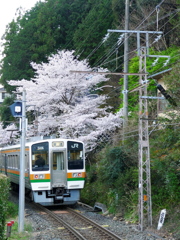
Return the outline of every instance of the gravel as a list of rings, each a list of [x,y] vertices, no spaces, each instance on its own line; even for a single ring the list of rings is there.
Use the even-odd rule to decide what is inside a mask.
[[[77,207],[80,212],[87,217],[95,221],[100,225],[102,225],[119,236],[124,240],[157,240],[161,239],[172,240],[177,240],[171,236],[169,236],[161,230],[157,232],[155,229],[149,229],[143,232],[140,232],[137,225],[126,222],[121,217],[109,215],[107,214],[103,215],[96,212],[89,211],[81,206],[79,204]],[[37,211],[33,208],[32,208],[30,204],[26,204],[25,209],[25,223],[31,225],[32,231],[30,239],[33,240],[66,240],[66,236],[61,236],[60,230],[57,227],[54,221],[53,221],[41,212]],[[11,200],[12,202],[12,197]]]
[[[172,240],[175,238],[163,236],[165,235],[165,234],[157,232],[153,229],[149,229],[149,231],[140,232],[137,225],[130,224],[124,221],[120,218],[109,215],[104,216],[95,212],[91,212],[86,210],[80,206],[78,206],[78,210],[81,211],[82,214],[91,219],[99,224],[104,226],[109,230],[113,232],[120,237],[125,240],[152,240],[165,239]],[[31,224],[31,225],[33,229],[32,238],[30,239],[43,240],[47,239],[50,240],[65,240],[67,239],[62,236],[60,236],[59,230],[58,230],[56,225],[49,219],[47,219],[47,216],[28,207],[26,207],[26,221]]]

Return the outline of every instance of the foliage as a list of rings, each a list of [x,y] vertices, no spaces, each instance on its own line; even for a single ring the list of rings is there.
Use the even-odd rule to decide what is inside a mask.
[[[6,97],[1,105],[0,111],[1,119],[1,120],[3,124],[3,128],[6,128],[9,124],[9,122],[14,120],[14,118],[11,113],[9,106],[14,103],[14,101],[13,97]]]
[[[82,192],[81,196],[84,201],[85,199],[88,203],[93,205],[95,202],[100,202],[106,204],[110,212],[114,213],[116,211],[124,211],[125,206],[132,206],[132,201],[127,201],[130,195],[130,191],[134,204],[136,204],[135,197],[135,190],[137,183],[137,171],[135,167],[137,163],[132,158],[129,152],[123,147],[118,146],[116,147],[109,147],[103,150],[96,155],[96,162],[88,169],[87,178],[85,188]]]
[[[83,59],[88,57],[90,64],[93,65],[99,60],[99,56],[101,56],[104,52],[104,47],[102,43],[103,36],[107,33],[107,29],[110,28],[113,20],[113,14],[109,14],[111,13],[111,1],[107,0],[100,0],[97,2],[98,1],[93,1],[94,3],[91,9],[87,15],[82,22],[78,27],[74,34],[74,44],[76,51]],[[93,49],[97,49],[97,53],[92,55],[92,50],[95,50]],[[98,43],[101,42],[98,48],[97,47]]]
[[[0,193],[1,191],[0,198],[0,239],[3,240],[4,238],[5,224],[7,215],[8,201],[10,187],[10,183],[9,180],[5,175],[1,174],[0,175]]]
[[[115,181],[117,180],[119,176],[123,174],[129,166],[131,160],[127,154],[125,153],[121,147],[116,147],[114,148],[109,150],[108,147],[105,151],[104,156],[101,160],[98,168],[99,176],[98,180],[102,182],[106,182],[108,187],[110,188],[114,186]]]
[[[167,87],[168,91],[168,92],[173,98],[177,104],[179,108],[179,104],[178,104],[180,100],[180,76],[179,78],[180,74],[180,64],[178,61],[172,68],[172,69],[169,73],[169,74],[164,76],[162,79]]]
[[[174,46],[172,47],[160,52],[158,52],[152,49],[150,51],[150,55],[157,55],[161,56],[162,55],[169,56],[170,58],[169,62],[166,67],[164,65],[166,62],[167,58],[158,58],[158,61],[154,66],[154,62],[157,58],[155,57],[147,58],[147,65],[146,63],[147,68],[147,72],[148,72],[150,76],[156,73],[169,69],[169,66],[171,66],[178,61],[178,56],[179,48]],[[139,95],[138,89],[137,91],[130,93],[129,94],[128,104],[129,112],[131,112],[132,116],[134,117],[133,113],[135,113],[138,111]],[[130,60],[129,67],[129,72],[132,73],[138,73],[139,71],[139,57],[136,56]],[[148,95],[151,96],[156,96],[157,93],[156,86],[157,83],[156,80],[149,78],[148,91]],[[133,90],[134,88],[138,87],[139,83],[139,80],[137,76],[129,76],[129,90]],[[123,83],[123,79],[120,79],[120,84],[122,87]],[[176,90],[172,85],[171,83],[171,88],[172,86],[175,92]],[[122,93],[119,98],[123,98]],[[122,108],[122,104],[121,103],[120,108]],[[169,84],[170,82],[170,77],[169,79]],[[174,72],[176,71],[175,69]],[[176,76],[179,74],[175,75]]]
[[[24,231],[23,233],[19,233],[18,224],[18,205],[10,201],[7,202],[7,207],[6,222],[8,222],[12,220],[13,218],[14,222],[14,223],[11,229],[11,235],[8,239],[14,240],[27,239],[27,240],[31,239],[32,235],[31,236],[32,230],[32,226],[28,223],[25,221],[24,227]]]
[[[179,163],[180,153],[179,147],[180,141],[180,136],[177,130],[179,127],[171,127],[166,126],[166,128],[157,132],[153,134],[152,146],[151,151],[152,172],[152,176],[153,188],[152,187],[153,195],[153,201],[158,205],[165,205],[165,204],[169,205],[169,203],[173,204],[180,201],[180,161]]]
[[[7,206],[7,217],[9,218],[12,217],[10,218],[15,217],[18,215],[18,206],[14,203],[10,201],[8,201]]]
[[[131,222],[136,222],[138,217],[138,156],[137,139],[128,138],[123,146],[109,147],[101,151],[96,157],[96,162],[88,169],[86,186],[82,193],[85,200],[91,199],[90,203],[93,205],[95,201],[101,202],[107,205],[108,209],[111,213],[119,213]],[[180,202],[180,152],[179,148],[180,144],[179,123],[179,120],[176,115],[176,118],[162,123],[156,131],[152,131],[150,137],[150,148],[151,170],[151,183],[152,193],[153,213],[165,208],[169,209],[172,205],[174,206]],[[91,196],[91,189],[93,192],[93,196]]]

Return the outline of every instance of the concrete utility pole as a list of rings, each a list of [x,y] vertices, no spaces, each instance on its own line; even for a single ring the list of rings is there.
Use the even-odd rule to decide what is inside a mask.
[[[25,144],[26,126],[26,94],[25,90],[23,90],[22,103],[22,109],[21,134],[21,141],[20,160],[20,168],[19,187],[19,213],[18,226],[18,230],[19,232],[23,232],[24,230],[24,217],[25,199]]]
[[[123,99],[123,103],[124,121],[124,129],[127,125],[128,117],[128,75],[124,75],[124,82]],[[125,32],[124,49],[124,73],[128,73],[129,61],[129,42],[129,37],[128,32]],[[129,28],[129,0],[126,0],[125,7],[125,30],[128,30]]]

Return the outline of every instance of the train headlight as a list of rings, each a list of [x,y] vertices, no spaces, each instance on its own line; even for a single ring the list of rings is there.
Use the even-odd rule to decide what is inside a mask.
[[[80,177],[82,177],[82,173],[73,173],[73,177],[75,178]]]
[[[44,179],[44,174],[39,174],[39,179]]]
[[[34,175],[34,178],[37,179],[44,179],[44,174],[38,174]]]

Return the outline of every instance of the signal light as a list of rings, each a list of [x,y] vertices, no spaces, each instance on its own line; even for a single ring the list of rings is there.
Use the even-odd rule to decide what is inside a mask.
[[[177,106],[176,102],[175,101],[166,91],[162,86],[163,85],[157,84],[156,86],[157,88],[165,98],[169,101],[171,105],[176,106]]]
[[[20,101],[16,101],[16,102],[11,105],[10,104],[10,109],[13,116],[14,117],[22,117],[22,102]]]

